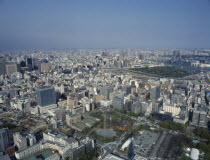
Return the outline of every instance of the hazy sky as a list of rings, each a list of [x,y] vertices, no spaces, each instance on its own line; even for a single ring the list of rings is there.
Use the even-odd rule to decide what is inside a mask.
[[[210,48],[210,0],[0,0],[0,49],[29,49],[70,48]]]

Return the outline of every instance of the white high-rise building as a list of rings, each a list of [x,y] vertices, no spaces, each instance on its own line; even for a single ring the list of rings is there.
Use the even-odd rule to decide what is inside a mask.
[[[19,151],[22,150],[26,149],[27,147],[27,141],[26,137],[25,137],[19,134],[21,133],[17,132],[13,134],[14,144],[15,145],[17,146]]]

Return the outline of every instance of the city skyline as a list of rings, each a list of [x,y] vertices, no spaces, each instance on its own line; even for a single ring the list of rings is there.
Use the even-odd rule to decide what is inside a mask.
[[[152,160],[210,160],[210,28],[210,0],[55,0],[0,0],[0,160],[138,160]]]
[[[209,48],[210,36],[210,2],[207,0],[200,1],[192,0],[180,1],[182,0],[170,1],[163,0],[157,1],[147,1],[143,0],[139,1],[134,0],[130,1],[125,0],[121,1],[117,0],[113,1],[98,1],[92,0],[88,1],[51,1],[47,0],[43,1],[3,1],[0,1],[0,17],[1,21],[0,34],[0,50],[48,49],[56,48],[60,49],[67,48]]]

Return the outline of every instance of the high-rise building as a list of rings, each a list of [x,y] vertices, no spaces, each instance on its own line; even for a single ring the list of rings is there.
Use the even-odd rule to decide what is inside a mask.
[[[128,158],[131,159],[134,157],[134,145],[132,140],[132,136],[131,138],[131,142],[128,147]]]
[[[109,100],[109,97],[110,93],[114,92],[113,91],[114,86],[113,88],[113,86],[104,86],[100,88],[100,95],[104,96],[105,99]]]
[[[152,100],[156,100],[154,101],[158,100],[159,96],[160,98],[160,86],[158,85],[154,85],[156,86],[152,86],[150,90],[150,99]]]
[[[26,58],[26,65],[32,65],[32,58]]]
[[[71,107],[72,108],[76,106],[77,104],[78,106],[78,98],[75,96],[68,95],[67,98],[67,105]]]
[[[18,68],[17,64],[6,64],[6,72],[8,76],[11,76],[13,73],[18,72]]]
[[[13,133],[13,139],[15,146],[16,144],[17,143],[19,138],[21,137],[20,132],[17,132]]]
[[[140,102],[138,101],[134,103],[133,103],[131,107],[132,112],[137,113],[135,114],[139,114],[141,112],[141,108],[142,106]]]
[[[131,93],[131,86],[127,85],[125,86],[123,86],[122,90],[124,91],[126,95],[132,94]]]
[[[36,88],[37,100],[38,105],[42,107],[54,104],[56,104],[56,96],[55,92],[54,87],[50,86],[40,86]]]
[[[192,119],[192,125],[201,127],[206,128],[207,126],[208,119],[207,116],[207,112],[203,111],[194,110],[193,112]]]
[[[17,146],[19,151],[22,150],[26,149],[27,147],[27,141],[26,137],[22,136],[19,132],[17,132],[13,134],[14,144],[15,145]]]
[[[119,68],[122,68],[123,66],[121,61],[117,61],[117,66],[115,67]]]
[[[32,59],[33,58],[26,58],[26,66],[28,67],[29,71],[31,71],[33,66]]]
[[[2,75],[6,74],[6,63],[5,59],[0,57],[0,67],[1,65],[0,70],[0,75]]]
[[[114,97],[112,103],[114,109],[116,109],[120,110],[124,109],[124,97],[121,95],[117,95],[119,96]]]
[[[10,145],[10,138],[9,129],[7,128],[2,128],[4,129],[0,129],[0,151],[3,151],[5,147]]]
[[[10,62],[11,60],[11,56],[10,55],[6,55],[5,58],[6,62]]]
[[[207,116],[207,112],[203,111],[200,111],[199,122],[199,127],[207,128],[207,124],[208,120]]]
[[[39,71],[40,73],[49,72],[50,68],[50,64],[48,63],[47,63],[43,62],[45,63],[40,63],[39,66]]]
[[[36,138],[33,134],[29,134],[28,136],[27,134],[27,142],[29,146],[33,146],[37,141],[36,142]]]
[[[20,63],[20,67],[26,67],[26,62],[25,61],[21,61]]]

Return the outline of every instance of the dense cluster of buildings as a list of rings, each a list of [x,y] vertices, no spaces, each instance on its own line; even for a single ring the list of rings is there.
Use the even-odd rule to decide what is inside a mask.
[[[14,132],[12,140],[15,151],[14,155],[18,159],[23,159],[31,156],[50,155],[45,159],[59,159],[68,157],[72,159],[94,148],[94,140],[87,138],[79,139],[68,136],[58,131],[59,126],[70,128],[78,132],[82,132],[86,128],[90,128],[96,124],[99,120],[86,114],[101,107],[110,107],[117,110],[126,110],[142,116],[152,115],[155,119],[175,121],[184,124],[188,122],[193,126],[207,128],[209,117],[210,86],[209,82],[210,78],[210,74],[206,72],[183,78],[160,78],[128,73],[128,68],[147,66],[151,67],[156,66],[163,66],[163,60],[167,60],[167,51],[160,51],[156,54],[152,51],[128,50],[124,51],[120,50],[72,50],[70,51],[52,51],[24,52],[9,54],[3,54],[0,58],[0,113],[15,111],[16,114],[22,114],[26,115],[32,119],[42,122],[46,127],[41,139],[37,139],[35,135],[35,129],[32,130],[30,125],[25,133]],[[5,149],[12,146],[11,139],[8,128],[0,129],[0,152],[4,152]],[[171,52],[171,56],[175,55],[175,60],[179,59],[178,53]],[[13,121],[16,126],[18,122]],[[140,143],[141,139],[135,142]]]

